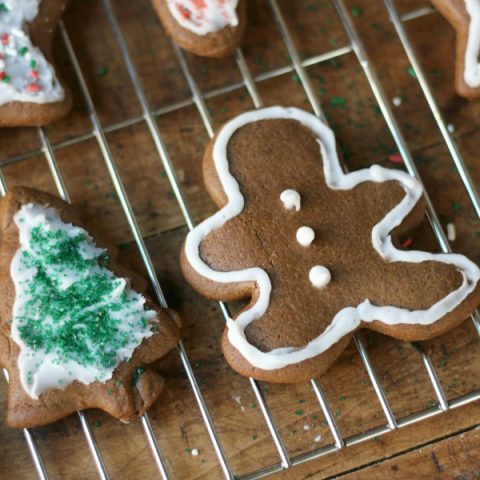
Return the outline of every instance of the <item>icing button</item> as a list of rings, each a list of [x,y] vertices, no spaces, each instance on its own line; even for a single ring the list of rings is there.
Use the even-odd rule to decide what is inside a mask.
[[[296,191],[292,189],[286,189],[280,194],[280,199],[283,203],[284,207],[288,210],[292,210],[299,211],[301,207],[301,199],[300,194]]]
[[[316,288],[323,288],[329,284],[331,280],[331,273],[325,266],[316,266],[312,267],[309,273],[309,278],[312,284]]]
[[[299,244],[303,246],[303,247],[307,247],[311,245],[311,244],[315,238],[315,234],[314,230],[310,227],[306,226],[302,226],[297,230],[296,234],[296,238]]]

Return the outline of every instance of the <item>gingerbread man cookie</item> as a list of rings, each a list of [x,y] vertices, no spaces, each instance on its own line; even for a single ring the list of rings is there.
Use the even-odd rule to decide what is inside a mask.
[[[480,63],[479,59],[480,51],[480,0],[432,0],[432,2],[437,9],[452,25],[456,32],[456,53],[455,84],[457,93],[465,98],[472,99],[480,96]]]
[[[8,370],[9,388],[7,422],[12,427],[29,427],[47,424],[78,410],[95,407],[125,421],[146,411],[160,395],[164,382],[161,376],[149,368],[149,364],[159,359],[175,346],[179,338],[179,322],[173,311],[159,308],[146,296],[136,292],[134,288],[145,289],[145,283],[142,278],[122,268],[117,261],[118,249],[89,236],[74,208],[55,197],[27,188],[13,188],[0,202],[0,339],[0,365]]]
[[[398,239],[423,219],[422,189],[419,183],[406,173],[377,166],[347,174],[342,171],[336,152],[334,135],[316,116],[295,108],[270,107],[242,114],[227,123],[210,143],[204,156],[204,178],[210,195],[220,210],[202,222],[188,234],[181,255],[182,270],[193,287],[208,298],[227,301],[245,299],[249,302],[234,318],[228,319],[222,343],[226,360],[241,374],[268,381],[293,383],[303,381],[324,373],[345,348],[354,332],[361,328],[368,328],[405,340],[422,340],[441,335],[464,320],[480,302],[480,269],[463,255],[401,250]]]
[[[153,4],[166,31],[180,47],[197,55],[216,58],[225,56],[231,53],[239,46],[245,29],[246,19],[246,5],[245,0],[152,0]]]
[[[0,126],[32,126],[50,123],[67,114],[71,107],[71,96],[57,77],[51,62],[51,46],[56,25],[60,19],[66,4],[66,0],[5,0],[0,2]]]

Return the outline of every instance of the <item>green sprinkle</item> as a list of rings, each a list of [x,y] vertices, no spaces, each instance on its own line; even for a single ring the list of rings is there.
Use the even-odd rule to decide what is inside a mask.
[[[340,401],[345,401],[346,399],[347,398],[343,395],[342,394],[339,398]]]
[[[103,77],[108,73],[108,68],[105,66],[100,66],[99,68],[98,66],[97,72],[98,76]]]
[[[6,3],[0,3],[0,13],[5,13],[9,11],[8,7],[4,4]]]
[[[30,70],[31,69],[35,69],[37,65],[37,64],[36,60],[32,59],[31,59],[29,63]]]
[[[440,366],[443,367],[447,365],[448,361],[445,359],[444,359],[440,362]]]
[[[312,417],[312,420],[317,420],[318,418],[318,416],[316,415],[312,415],[311,419]]]
[[[362,15],[362,11],[361,7],[357,6],[353,6],[355,7],[352,7],[351,12],[353,17],[358,17]]]
[[[453,202],[452,207],[453,209],[457,211],[460,210],[461,206],[462,205],[458,202]]]
[[[297,416],[302,416],[304,413],[305,412],[301,409],[297,410],[293,413]]]
[[[345,98],[337,96],[335,96],[330,99],[330,101],[331,105],[341,107],[345,107],[346,103],[346,102]]]
[[[21,56],[25,56],[25,55],[28,51],[28,47],[25,46],[23,47],[18,50],[19,55]]]
[[[108,388],[107,390],[107,394],[110,396],[114,395],[113,394],[113,392],[111,388]]]
[[[121,389],[119,388],[123,385],[122,384],[121,380],[117,379],[115,383],[117,389]]]
[[[10,83],[11,79],[11,77],[7,75],[6,75],[2,78],[2,82],[6,83]]]
[[[254,435],[253,434],[251,438],[253,439],[251,440],[256,440],[258,437],[259,436],[255,434]]]
[[[415,72],[413,68],[414,67],[409,66],[407,70],[408,73],[412,78],[416,79],[417,77]]]
[[[301,84],[301,80],[298,74],[296,72],[292,74],[292,77],[295,82]]]
[[[96,428],[100,428],[102,426],[102,422],[98,420],[93,423],[93,424]]]
[[[303,399],[299,399],[298,402],[300,404],[305,403],[305,400]]]
[[[335,412],[335,416],[341,416],[341,412],[342,411],[338,410]]]
[[[252,403],[251,406],[251,408],[255,409],[256,407],[257,409],[257,404],[256,403]]]
[[[145,369],[140,367],[136,369],[132,377],[132,386],[136,386],[141,376],[145,371]]]
[[[185,448],[185,453],[191,453],[191,449],[189,448]]]

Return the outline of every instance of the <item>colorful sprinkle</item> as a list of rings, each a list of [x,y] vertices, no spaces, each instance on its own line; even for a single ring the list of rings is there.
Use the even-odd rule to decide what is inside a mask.
[[[389,155],[388,160],[393,163],[398,164],[404,164],[402,156],[398,153],[394,153]]]
[[[411,247],[413,243],[413,242],[412,238],[408,238],[402,242],[402,247],[407,249]]]

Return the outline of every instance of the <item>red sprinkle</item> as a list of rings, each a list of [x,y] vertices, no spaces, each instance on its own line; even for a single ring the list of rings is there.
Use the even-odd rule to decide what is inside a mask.
[[[407,239],[403,241],[402,246],[402,247],[407,248],[412,247],[410,246],[414,243],[413,242],[412,238],[407,238]]]
[[[191,11],[186,8],[180,5],[177,5],[177,7],[181,15],[187,20],[191,18]]]
[[[390,162],[397,164],[403,164],[403,160],[402,156],[398,153],[390,154],[388,158]]]
[[[33,84],[29,84],[26,88],[28,92],[33,93],[40,91],[41,89],[40,85],[32,83]]]
[[[9,36],[7,33],[3,33],[1,37],[1,42],[2,40],[3,45],[7,45],[8,44]]]
[[[2,80],[6,77],[6,73],[5,71],[1,71],[3,72],[0,72],[0,80]]]
[[[34,79],[38,79],[39,74],[38,71],[39,70],[32,70],[34,69],[30,70],[30,76],[34,78]]]
[[[203,9],[207,7],[205,0],[192,0],[192,3],[199,9]]]

